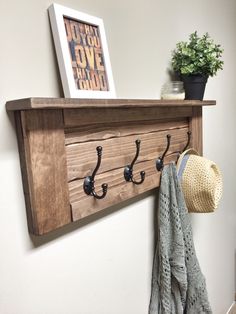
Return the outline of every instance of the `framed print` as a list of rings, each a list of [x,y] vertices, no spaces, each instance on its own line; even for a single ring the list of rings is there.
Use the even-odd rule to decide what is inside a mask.
[[[106,39],[104,25],[102,19],[56,4],[52,4],[49,8],[49,13],[52,30],[60,72],[65,97],[72,98],[115,98],[115,91],[110,61]]]

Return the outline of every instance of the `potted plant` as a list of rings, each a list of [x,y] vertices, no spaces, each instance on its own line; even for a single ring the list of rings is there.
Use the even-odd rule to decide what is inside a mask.
[[[223,69],[223,62],[221,58],[223,51],[220,44],[215,44],[213,40],[210,37],[208,33],[206,33],[201,37],[198,36],[197,31],[189,35],[189,40],[185,42],[183,41],[177,43],[176,48],[172,53],[172,65],[173,69],[180,77],[184,84],[185,92],[185,99],[195,99],[202,100],[204,95],[205,87],[207,81],[209,76],[214,76],[219,69]]]

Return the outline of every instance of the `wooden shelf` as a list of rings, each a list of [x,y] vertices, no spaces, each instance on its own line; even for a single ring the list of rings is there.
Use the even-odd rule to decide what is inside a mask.
[[[187,139],[187,131],[192,131],[191,146],[202,153],[202,106],[215,105],[215,101],[187,101],[131,99],[68,99],[46,98],[29,98],[6,102],[6,110],[15,112],[16,126],[28,220],[29,231],[36,235],[41,235],[74,221],[82,219],[97,212],[159,186],[160,174],[156,169],[155,164],[156,159],[161,156],[166,146],[166,134],[172,134],[169,156],[165,159],[166,163],[176,159],[174,152],[184,149]],[[106,197],[100,200],[86,194],[83,189],[84,178],[92,174],[97,162],[96,146],[103,146],[103,152],[101,164],[95,179],[96,191],[100,193],[102,183],[108,183],[108,191]],[[139,185],[124,181],[124,167],[132,162],[136,151],[135,140],[141,139],[140,155],[134,166],[134,178],[139,178],[139,172],[143,170],[147,173],[144,182]]]
[[[177,107],[190,106],[199,107],[213,105],[217,103],[213,100],[200,101],[192,100],[157,100],[149,99],[151,100],[143,99],[85,99],[63,98],[28,98],[26,99],[15,100],[7,102],[6,107],[8,111],[22,110],[37,109],[54,109],[81,108],[122,108],[145,107],[165,107],[167,106],[172,107]]]

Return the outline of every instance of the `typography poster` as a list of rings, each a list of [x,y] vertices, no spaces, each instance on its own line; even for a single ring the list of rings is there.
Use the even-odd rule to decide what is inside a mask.
[[[101,39],[99,31],[99,27],[65,17],[64,16],[64,20],[66,31],[71,60],[71,63],[73,70],[74,79],[76,87],[80,90],[93,90],[108,91],[109,88],[105,65]]]

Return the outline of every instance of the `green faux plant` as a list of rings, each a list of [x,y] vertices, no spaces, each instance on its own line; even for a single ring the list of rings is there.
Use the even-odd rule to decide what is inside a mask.
[[[201,37],[198,36],[197,31],[193,32],[195,33],[190,34],[188,42],[181,41],[176,44],[176,49],[172,53],[172,64],[173,70],[177,73],[181,75],[186,75],[199,74],[207,77],[216,75],[217,71],[224,68],[223,67],[224,62],[221,59],[223,51],[220,44],[216,45],[210,37],[208,33],[206,33]]]

